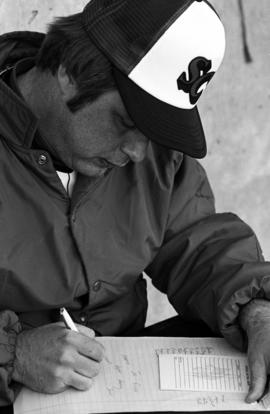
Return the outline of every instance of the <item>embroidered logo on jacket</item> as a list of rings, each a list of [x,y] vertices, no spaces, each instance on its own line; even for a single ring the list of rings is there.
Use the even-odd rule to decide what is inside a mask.
[[[188,79],[187,77],[187,73],[183,72],[177,80],[178,89],[183,91],[189,94],[190,103],[193,105],[196,104],[202,93],[202,91],[199,91],[202,85],[209,82],[213,76],[215,72],[210,72],[212,65],[212,61],[202,57],[196,57],[189,63],[188,72]]]

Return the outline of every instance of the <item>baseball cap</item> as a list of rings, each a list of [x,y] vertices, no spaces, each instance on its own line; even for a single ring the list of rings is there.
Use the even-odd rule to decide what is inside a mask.
[[[197,158],[203,158],[206,154],[206,143],[203,129],[197,107],[198,101],[202,93],[222,62],[225,50],[225,37],[224,28],[219,17],[213,7],[205,0],[91,0],[82,11],[82,21],[84,28],[93,42],[113,65],[113,74],[127,111],[137,127],[148,138],[160,144]]]

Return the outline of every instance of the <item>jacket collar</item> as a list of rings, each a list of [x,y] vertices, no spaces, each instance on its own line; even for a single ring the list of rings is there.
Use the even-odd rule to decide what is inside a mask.
[[[17,75],[30,69],[34,64],[34,59],[23,59],[17,63],[14,67],[9,68],[0,74],[0,135],[14,144],[22,146],[27,148],[31,148],[34,137],[37,130],[38,119],[32,112],[20,93],[16,93],[16,91],[11,89],[4,80],[7,76],[11,76],[11,81],[14,89],[18,89],[16,81]]]

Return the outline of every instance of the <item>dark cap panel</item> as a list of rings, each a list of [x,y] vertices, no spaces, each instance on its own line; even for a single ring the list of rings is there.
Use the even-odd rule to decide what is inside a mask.
[[[82,14],[83,24],[85,29],[92,40],[110,60],[113,64],[126,74],[129,74],[145,54],[149,51],[159,38],[166,30],[187,8],[195,0],[92,0],[85,8]]]

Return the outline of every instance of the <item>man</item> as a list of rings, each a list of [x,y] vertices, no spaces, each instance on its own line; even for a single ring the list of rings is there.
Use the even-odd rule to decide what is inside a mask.
[[[191,319],[204,321],[214,333],[221,334],[231,343],[241,349],[248,348],[252,382],[247,401],[252,402],[261,396],[265,385],[270,353],[268,347],[270,309],[268,305],[270,265],[264,262],[257,240],[251,229],[233,214],[215,214],[213,196],[203,169],[195,159],[206,155],[206,145],[196,105],[203,89],[213,76],[222,60],[225,44],[223,27],[216,13],[205,1],[185,0],[111,0],[91,0],[82,13],[57,20],[50,28],[46,37],[37,33],[10,33],[0,38],[1,90],[0,118],[1,172],[0,178],[1,244],[0,385],[1,405],[11,404],[15,397],[16,384],[23,384],[39,392],[58,393],[70,386],[82,390],[89,388],[102,360],[103,350],[93,335],[134,335],[143,328],[147,308],[146,287],[142,275],[143,270],[151,277],[154,285],[166,294],[178,313]],[[59,309],[65,306],[79,327],[80,333],[70,332],[60,322]]]

